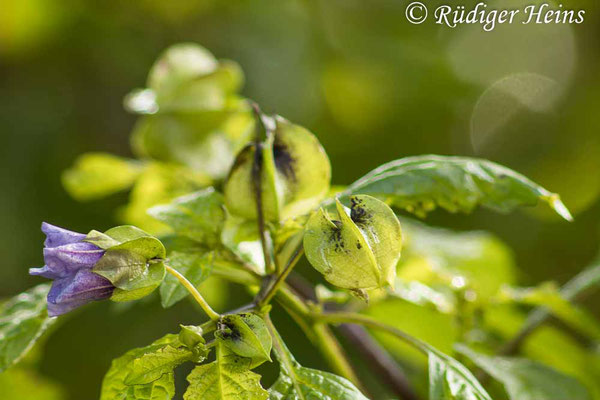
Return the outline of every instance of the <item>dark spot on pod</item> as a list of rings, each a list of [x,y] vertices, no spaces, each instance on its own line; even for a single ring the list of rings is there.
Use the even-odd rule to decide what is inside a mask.
[[[242,313],[244,314],[240,314],[240,315],[243,319],[247,326],[251,329],[255,329],[257,327],[248,319],[247,318],[252,314],[246,313]]]
[[[273,145],[273,152],[274,162],[277,170],[285,176],[289,181],[296,182],[295,165],[296,161],[291,154],[288,147],[284,144],[278,141],[277,136]]]
[[[336,227],[331,229],[331,233],[330,240],[334,245],[334,250],[337,252],[343,252],[345,247],[345,245],[342,239],[341,232],[342,224],[340,221],[334,220],[332,221]]]
[[[362,247],[361,243],[358,241],[357,241],[356,246],[358,250],[359,248],[359,251]]]
[[[232,166],[228,175],[227,180],[231,175],[231,174],[244,164],[249,161],[254,147],[253,144],[248,144],[239,152]]]
[[[224,339],[228,339],[236,341],[241,339],[241,334],[233,322],[229,318],[225,317],[218,325],[219,333],[220,331],[220,336]]]
[[[372,216],[368,213],[364,207],[363,201],[355,197],[350,197],[351,205],[351,213],[350,218],[351,216],[352,221],[358,224],[364,223]]]

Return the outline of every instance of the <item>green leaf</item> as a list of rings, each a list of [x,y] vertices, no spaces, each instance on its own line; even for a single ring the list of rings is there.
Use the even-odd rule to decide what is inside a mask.
[[[254,366],[265,361],[271,361],[270,355],[272,344],[272,338],[262,317],[254,313],[245,313],[241,314],[233,314],[224,316],[219,322],[218,329],[214,335],[227,347],[236,354],[243,357],[251,358]]]
[[[500,294],[499,299],[504,300],[515,301],[523,304],[546,307],[554,315],[575,329],[595,340],[600,341],[600,322],[589,313],[582,308],[578,307],[570,302],[562,296],[557,285],[551,282],[547,282],[536,287],[530,288],[524,288],[504,287]]]
[[[173,374],[167,374],[150,384],[144,385],[137,385],[129,387],[123,400],[171,400],[175,394],[174,385],[174,378]],[[112,400],[119,400],[122,398],[110,398]]]
[[[166,371],[154,381],[139,385],[127,385],[126,382],[130,374],[134,372],[134,361],[142,358],[146,355],[155,353],[169,346],[177,345],[178,341],[177,335],[170,334],[154,342],[148,346],[131,350],[113,361],[109,370],[103,379],[100,400],[171,400],[175,393],[174,379],[172,370]]]
[[[564,374],[574,377],[585,385],[592,393],[594,399],[600,398],[600,359],[597,352],[593,351],[567,332],[549,324],[543,324],[534,331],[521,347],[521,355],[551,367]],[[484,317],[484,326],[494,339],[491,345],[496,345],[498,338],[505,343],[515,337],[525,324],[525,315],[514,304],[506,304],[487,308]]]
[[[110,229],[103,234],[94,230],[88,234],[86,240],[108,250],[94,266],[93,271],[109,280],[117,288],[110,299],[114,301],[128,301],[138,299],[152,292],[162,282],[166,272],[164,265],[160,260],[165,258],[166,252],[164,245],[156,238],[133,226],[121,226]]]
[[[401,279],[396,279],[394,290],[391,295],[420,306],[430,306],[437,310],[438,312],[452,314],[456,311],[456,300],[452,293],[442,288],[437,289],[417,281],[406,282]]]
[[[133,112],[145,114],[136,124],[132,137],[133,151],[140,156],[168,162],[180,163],[213,178],[221,179],[226,175],[233,161],[234,155],[247,140],[252,131],[253,121],[247,104],[237,94],[243,82],[243,73],[236,63],[229,61],[217,61],[209,51],[200,46],[190,43],[182,43],[170,47],[161,55],[152,68],[148,77],[148,89],[134,91],[124,99],[126,108]]]
[[[313,399],[360,400],[368,400],[353,384],[344,378],[331,373],[303,367],[294,358],[277,332],[272,331],[274,338],[275,353],[280,365],[280,374],[277,380],[269,389],[269,399],[274,400],[294,399],[303,400]]]
[[[381,166],[349,186],[343,193],[347,195],[360,193],[372,195],[388,201],[397,207],[421,215],[439,206],[451,212],[469,212],[479,205],[501,212],[508,212],[519,206],[533,206],[541,202],[546,203],[565,219],[570,221],[572,216],[556,194],[550,192],[521,175],[505,167],[489,161],[471,158],[428,155],[401,159]]]
[[[219,61],[206,49],[194,43],[182,43],[172,46],[163,52],[150,71],[147,84],[154,93],[156,106],[135,107],[148,102],[139,102],[135,97],[131,96],[126,103],[132,111],[146,113],[189,110],[209,110],[222,108],[228,95],[240,89],[243,79],[242,71],[237,64],[231,61]]]
[[[149,208],[156,205],[168,203],[175,198],[197,190],[210,184],[209,177],[201,172],[193,171],[186,167],[160,162],[148,162],[143,172],[137,180],[130,194],[129,202],[120,212],[120,218],[128,223],[139,227],[154,234],[162,234],[171,230],[167,226],[146,213]]]
[[[164,162],[185,165],[195,172],[214,179],[221,179],[225,177],[234,160],[235,152],[247,141],[252,130],[252,120],[249,113],[245,110],[242,104],[235,103],[221,111],[162,113],[142,117],[135,126],[132,136],[132,144],[134,152],[141,158],[150,158]]]
[[[150,70],[147,83],[150,88],[159,91],[169,91],[170,88],[177,87],[184,83],[201,76],[212,73],[217,67],[217,61],[213,55],[208,50],[201,46],[193,43],[181,43],[171,46],[162,53]]]
[[[151,352],[147,352],[139,357],[135,358],[130,365],[130,371],[125,380],[125,385],[133,385],[148,384],[173,371],[176,366],[188,361],[201,362],[205,359],[207,352],[203,345],[196,345],[197,351],[194,352],[176,340],[174,343],[165,345]]]
[[[432,348],[428,348],[429,372],[429,400],[493,400],[467,368],[456,360]]]
[[[129,188],[135,181],[143,169],[142,164],[136,161],[122,158],[113,155],[101,153],[88,153],[80,156],[71,168],[63,172],[62,181],[65,188],[70,195],[76,199],[81,201],[97,199]]]
[[[516,267],[513,255],[509,247],[492,234],[480,231],[457,232],[445,229],[431,227],[409,218],[400,218],[403,232],[403,254],[398,266],[398,275],[404,282],[417,281],[433,288],[460,290],[468,290],[475,295],[473,300],[480,303],[485,302],[497,294],[502,285],[516,283]]]
[[[149,209],[148,214],[170,226],[174,230],[176,234],[184,236],[196,241],[210,246],[214,246],[220,242],[220,235],[225,219],[225,212],[223,208],[223,196],[212,188],[206,189],[177,198],[170,204],[156,206]]]
[[[184,400],[264,400],[268,398],[268,393],[260,386],[260,375],[250,371],[252,360],[238,356],[222,344],[217,343],[216,360],[208,364],[197,366],[188,376],[189,387],[184,395]]]
[[[47,317],[46,304],[46,297],[50,287],[50,284],[42,284],[32,288],[27,291],[16,296],[6,302],[0,306],[0,372],[19,361],[31,348],[40,337],[56,319]]]
[[[209,277],[212,269],[214,255],[212,252],[204,253],[191,253],[174,251],[169,254],[169,265],[185,276],[196,288]],[[164,279],[160,287],[161,303],[164,308],[170,307],[190,294],[179,282],[175,277],[169,274]]]
[[[373,318],[403,331],[428,343],[443,352],[450,353],[453,349],[453,345],[459,336],[459,328],[454,315],[442,313],[431,307],[425,307],[393,296],[382,301],[373,301],[363,313]],[[409,345],[387,334],[374,330],[373,335],[392,355],[419,367],[418,373],[425,369],[426,364],[421,352]],[[425,378],[419,375],[418,379]]]
[[[554,400],[558,399],[579,400],[589,400],[590,396],[585,388],[575,379],[551,368],[530,360],[520,358],[498,357],[486,356],[475,352],[462,345],[458,345],[457,350],[472,360],[478,366],[503,384],[511,400]]]

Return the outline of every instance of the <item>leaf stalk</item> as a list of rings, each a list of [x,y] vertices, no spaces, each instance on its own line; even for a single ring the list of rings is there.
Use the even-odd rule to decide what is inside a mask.
[[[175,277],[182,284],[212,321],[218,320],[221,316],[213,310],[196,288],[186,277],[172,267],[165,265],[166,271]]]

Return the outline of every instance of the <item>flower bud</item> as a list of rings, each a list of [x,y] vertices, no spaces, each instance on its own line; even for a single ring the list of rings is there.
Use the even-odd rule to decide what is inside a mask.
[[[159,286],[165,276],[166,270],[163,263],[166,253],[164,246],[159,240],[132,226],[121,226],[110,229],[104,233],[92,230],[87,235],[66,230],[43,222],[42,230],[47,236],[43,249],[45,265],[41,268],[31,268],[29,273],[54,280],[47,297],[48,315],[53,316],[64,314],[78,307],[95,300],[110,299],[114,301],[126,301],[138,299],[147,295]]]
[[[325,210],[321,209],[313,214],[306,225],[304,239],[304,247],[307,258],[313,267],[323,274],[326,280],[336,286],[351,290],[371,289],[393,284],[396,276],[396,265],[400,257],[402,240],[400,223],[392,210],[384,203],[370,196],[364,195],[350,196],[351,208],[347,209],[336,199],[337,216],[332,220]]]
[[[181,329],[178,338],[184,345],[191,349],[195,349],[198,344],[204,344],[205,340],[203,337],[203,332],[202,328],[198,326],[188,325],[180,325]]]
[[[331,171],[329,160],[323,148],[314,135],[302,127],[292,124],[279,116],[275,120],[275,128],[257,150],[261,152],[258,159],[261,164],[261,182],[263,211],[266,221],[281,221],[307,212],[316,207],[329,190]],[[227,179],[224,189],[226,207],[231,213],[249,219],[256,219],[257,215],[255,195],[252,172],[256,149],[254,144],[250,144],[239,153]]]
[[[91,243],[84,242],[86,235],[57,227],[43,222],[42,229],[46,236],[45,245],[43,252],[45,264],[42,268],[31,268],[28,272],[32,275],[42,276],[53,280],[52,286],[47,296],[48,316],[56,316],[64,314],[78,307],[93,301],[106,299],[112,296],[115,286],[107,279],[91,271],[94,266],[105,254],[105,250]]]

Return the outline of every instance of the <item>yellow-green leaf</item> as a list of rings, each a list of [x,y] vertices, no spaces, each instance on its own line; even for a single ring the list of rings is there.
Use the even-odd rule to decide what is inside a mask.
[[[175,199],[170,204],[155,206],[148,210],[148,214],[160,221],[170,226],[177,235],[185,236],[197,242],[205,244],[209,246],[213,246],[220,242],[220,235],[225,219],[225,213],[223,207],[223,196],[211,187],[206,189],[183,196]]]
[[[0,306],[0,372],[17,362],[30,350],[33,345],[56,319],[47,317],[46,304],[46,299],[50,286],[49,284],[41,284],[33,288],[10,299]]]
[[[274,338],[275,353],[280,364],[280,373],[278,378],[274,384],[269,388],[269,398],[272,400],[295,399],[300,400],[307,400],[311,399],[320,400],[338,399],[343,400],[368,400],[351,382],[344,378],[331,373],[304,367],[296,361],[277,332],[272,331]]]
[[[513,301],[528,305],[541,306],[549,309],[551,313],[575,329],[597,341],[600,341],[600,322],[592,315],[582,308],[577,306],[570,302],[562,296],[557,285],[551,282],[547,282],[536,287],[528,288],[518,288],[505,286],[501,292],[498,299],[501,301]]]
[[[166,336],[154,342],[148,346],[131,350],[113,361],[109,370],[103,379],[100,400],[171,400],[175,393],[174,379],[172,370],[166,371],[154,381],[137,385],[130,385],[126,384],[127,377],[132,373],[134,360],[138,359],[148,354],[151,354],[170,345],[177,343],[177,335],[166,335]]]
[[[508,212],[519,206],[533,206],[541,202],[547,204],[566,220],[573,219],[557,194],[552,193],[523,176],[510,169],[486,160],[472,158],[445,156],[427,155],[400,159],[380,166],[351,185],[343,192],[347,195],[357,193],[369,194],[391,202],[395,206],[419,215],[423,215],[439,206],[451,212],[469,212],[479,205],[501,212]]]
[[[63,173],[62,178],[63,185],[70,195],[76,199],[81,201],[97,199],[129,188],[135,181],[144,168],[142,164],[138,161],[121,158],[110,154],[98,153],[89,153],[81,155],[76,161],[74,165]]]
[[[494,378],[502,383],[511,400],[554,400],[558,399],[573,400],[589,400],[590,396],[587,390],[575,379],[542,364],[524,358],[498,357],[487,356],[476,352],[463,345],[458,345],[457,350],[472,360],[476,365],[484,370]]]
[[[268,393],[260,386],[260,376],[250,370],[252,360],[238,356],[222,344],[217,343],[216,360],[208,364],[197,366],[188,376],[189,386],[184,395],[184,400],[264,400],[268,399]]]

